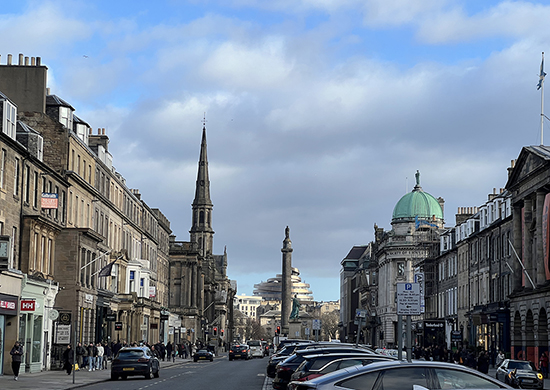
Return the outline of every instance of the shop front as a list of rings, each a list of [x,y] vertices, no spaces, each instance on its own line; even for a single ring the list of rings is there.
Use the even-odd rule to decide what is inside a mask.
[[[20,340],[18,323],[19,307],[19,298],[21,294],[21,282],[24,276],[20,273],[9,270],[0,271],[0,375],[8,374],[12,374],[11,364],[10,351],[16,341]]]

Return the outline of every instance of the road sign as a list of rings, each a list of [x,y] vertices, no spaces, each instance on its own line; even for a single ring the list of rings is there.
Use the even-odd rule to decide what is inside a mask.
[[[367,316],[367,312],[366,310],[356,309],[356,318],[366,318]]]
[[[397,283],[397,315],[421,315],[421,307],[420,305],[421,301],[420,288],[419,283]]]
[[[321,320],[317,319],[314,319],[312,322],[312,329],[315,330],[320,330],[321,328]]]

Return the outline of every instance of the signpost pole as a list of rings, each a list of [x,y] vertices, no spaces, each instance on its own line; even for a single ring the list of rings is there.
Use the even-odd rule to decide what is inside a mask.
[[[402,356],[403,336],[403,326],[402,315],[398,313],[398,322],[397,326],[398,338],[398,360],[402,361]]]
[[[358,325],[356,337],[356,347],[358,346],[360,335],[361,330],[362,326],[362,317],[359,317],[358,320]]]
[[[411,322],[411,315],[407,315],[406,324],[406,339],[407,337],[406,343],[407,351],[406,349],[407,357],[407,361],[410,362],[412,361],[412,334],[411,327],[412,329]]]
[[[73,322],[72,320],[73,330],[73,374],[72,383],[75,384],[75,376],[77,360],[76,351],[77,347],[76,342],[76,333],[77,335],[76,328],[76,317]]]

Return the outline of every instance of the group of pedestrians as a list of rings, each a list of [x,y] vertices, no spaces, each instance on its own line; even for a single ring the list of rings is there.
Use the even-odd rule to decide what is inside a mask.
[[[74,352],[71,345],[68,345],[63,354],[63,367],[69,376],[70,375],[74,366],[76,370],[82,370],[87,369],[91,371],[107,369],[107,358],[112,357],[112,348],[107,344],[103,345],[103,343],[90,343],[87,345],[83,345],[79,342]],[[75,367],[74,355],[76,351],[76,362],[78,366]]]

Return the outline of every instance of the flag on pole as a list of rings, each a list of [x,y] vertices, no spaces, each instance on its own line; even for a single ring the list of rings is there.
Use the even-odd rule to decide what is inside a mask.
[[[112,269],[117,259],[108,264],[99,271],[99,273],[98,277],[106,277],[111,276]]]
[[[544,51],[542,54],[542,60],[540,68],[540,72],[539,81],[537,85],[537,90],[541,89],[546,74],[543,69],[544,67]]]

